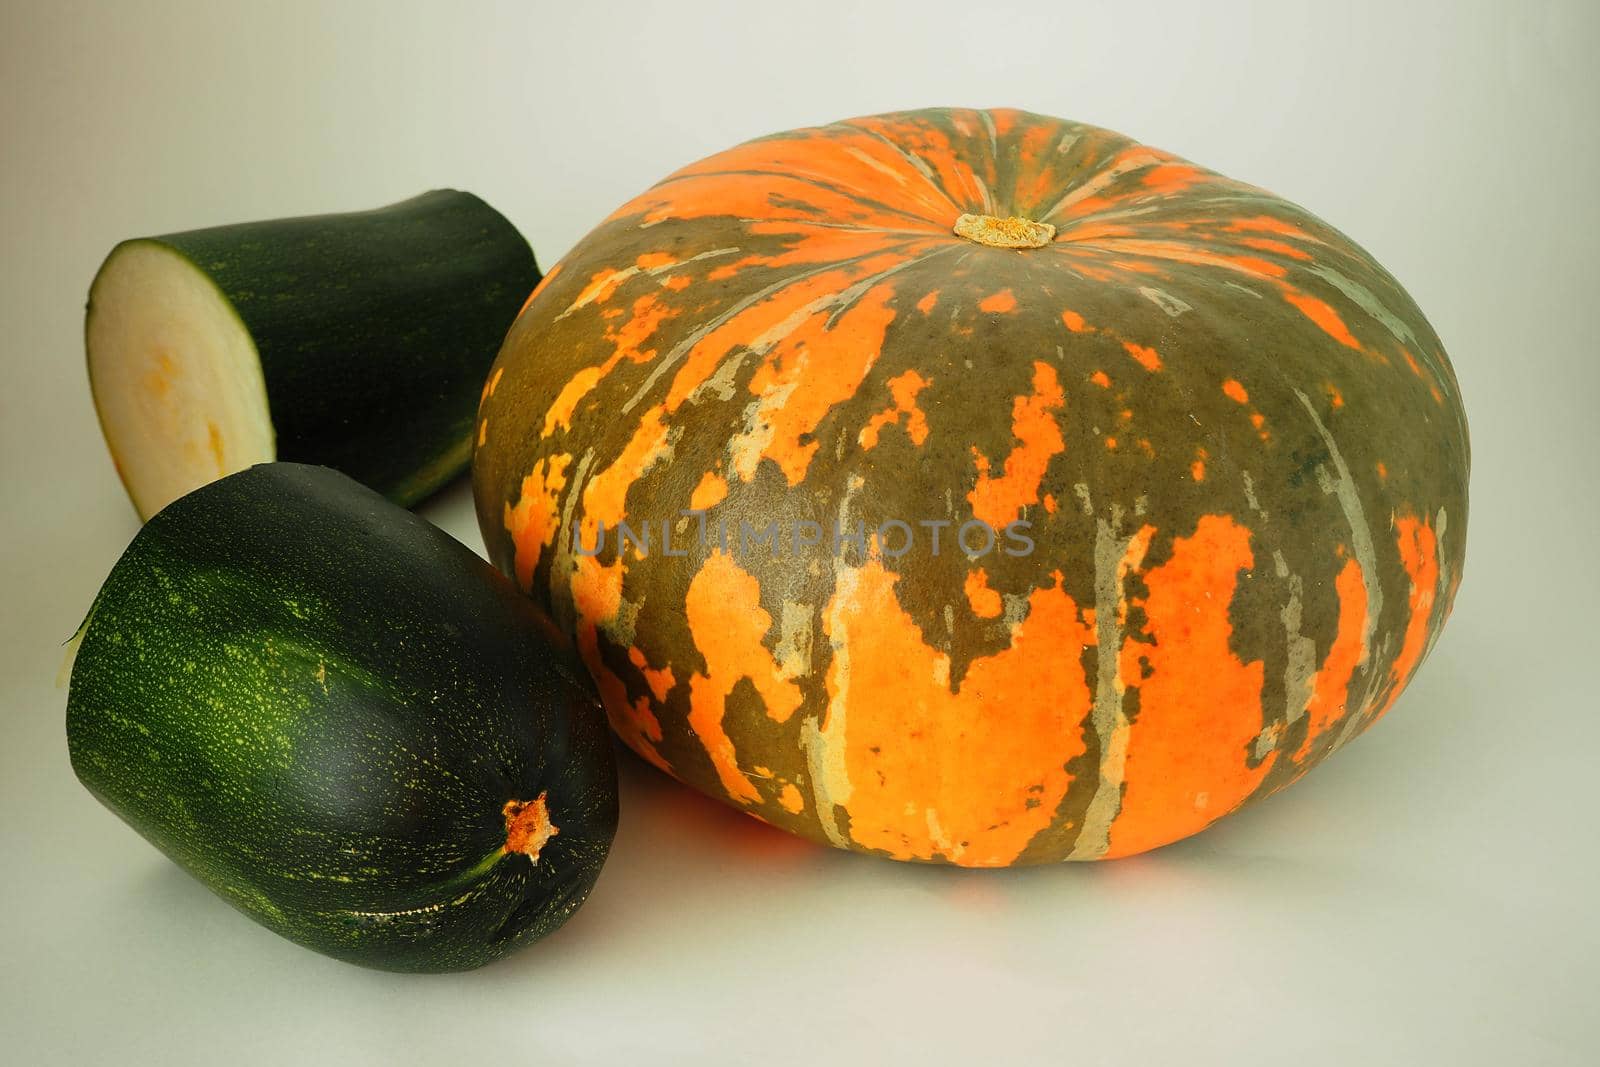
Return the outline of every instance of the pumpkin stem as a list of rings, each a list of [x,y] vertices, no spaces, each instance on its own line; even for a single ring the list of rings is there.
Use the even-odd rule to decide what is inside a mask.
[[[501,809],[505,818],[506,836],[505,853],[520,852],[526,854],[536,864],[543,846],[553,837],[558,835],[559,829],[550,821],[547,805],[547,792],[542,792],[532,801],[510,800]]]
[[[955,234],[976,243],[998,248],[1018,249],[1043,247],[1053,241],[1056,231],[1054,225],[1015,216],[1003,218],[991,215],[965,213],[958,218],[953,228]]]

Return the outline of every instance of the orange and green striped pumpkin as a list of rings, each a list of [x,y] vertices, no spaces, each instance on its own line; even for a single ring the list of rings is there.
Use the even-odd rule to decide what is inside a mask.
[[[1292,203],[1107,130],[1019,111],[928,110],[867,117],[760,138],[679,170],[617,210],[546,276],[511,331],[484,391],[474,466],[479,519],[492,559],[571,628],[620,737],[651,764],[767,822],[821,842],[901,859],[990,866],[1126,856],[1181,839],[1290,782],[1386,714],[1439,634],[1462,574],[1469,450],[1462,402],[1440,341],[1399,283],[1348,238]],[[1024,533],[989,546],[975,521]],[[617,523],[655,540],[617,549]],[[744,520],[756,537],[714,538]]]

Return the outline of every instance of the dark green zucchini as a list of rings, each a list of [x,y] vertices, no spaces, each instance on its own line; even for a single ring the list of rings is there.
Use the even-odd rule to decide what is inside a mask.
[[[109,254],[91,286],[85,326],[89,374],[100,422],[120,475],[139,513],[146,518],[183,493],[228,473],[275,459],[333,466],[405,507],[420,501],[464,469],[470,457],[473,420],[483,383],[503,337],[541,275],[527,243],[506,219],[474,195],[438,189],[383,209],[231,225],[122,242]]]
[[[587,897],[607,853],[617,822],[616,768],[603,714],[550,621],[491,567],[443,532],[330,469],[273,463],[234,474],[178,499],[145,525],[112,571],[80,632],[67,709],[68,747],[77,776],[103,803],[231,904],[288,939],[346,961],[401,972],[475,968],[556,929]]]

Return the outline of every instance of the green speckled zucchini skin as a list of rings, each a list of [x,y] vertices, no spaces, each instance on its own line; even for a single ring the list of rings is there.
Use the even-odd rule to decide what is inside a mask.
[[[485,202],[469,193],[443,188],[376,210],[235,224],[149,238],[182,254],[207,274],[239,315],[260,353],[279,460],[326,465],[342,471],[404,507],[414,505],[453,479],[469,463],[474,417],[485,378],[509,326],[541,276],[531,248],[513,225]]]
[[[584,901],[598,874],[618,822],[615,767],[602,713],[548,621],[508,581],[448,535],[330,469],[280,463],[253,467],[180,498],[145,525],[111,573],[85,623],[71,677],[66,726],[73,768],[95,796],[192,874],[254,919],[295,942],[352,963],[396,971],[446,971],[473,968],[554,931]],[[507,850],[506,804],[544,796],[555,830],[537,856]]]

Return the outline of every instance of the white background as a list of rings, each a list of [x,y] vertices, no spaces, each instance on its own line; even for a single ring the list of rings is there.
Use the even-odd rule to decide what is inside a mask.
[[[0,545],[0,1037],[9,1063],[728,1062],[1599,1063],[1596,782],[1600,729],[1596,692],[1597,227],[1600,6],[1589,3],[834,4],[295,4],[4,3],[0,27]],[[255,218],[373,207],[443,184],[477,191],[524,229],[547,268],[612,207],[675,167],[752,135],[874,111],[943,104],[1022,107],[1110,126],[1301,202],[1363,243],[1407,285],[1451,351],[1469,407],[1474,449],[1468,564],[1454,619],[1418,678],[1383,725],[1291,790],[1186,842],[1134,860],[997,873],[921,868],[820,850],[764,828],[626,760],[623,828],[591,901],[560,933],[509,961],[465,976],[418,978],[371,973],[310,954],[241,919],[98,806],[73,779],[65,752],[59,649],[136,527],[96,430],[82,366],[82,301],[97,264],[118,238]],[[471,547],[481,543],[460,485],[425,511]]]

